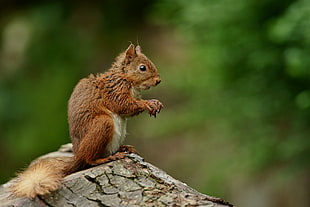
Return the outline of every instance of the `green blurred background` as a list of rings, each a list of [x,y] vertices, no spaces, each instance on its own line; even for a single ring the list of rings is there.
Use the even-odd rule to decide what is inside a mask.
[[[144,98],[158,98],[166,105],[157,119],[151,118],[145,113],[129,121],[127,143],[135,145],[143,157],[160,168],[203,193],[221,197],[240,207],[303,206],[310,205],[310,69],[310,0],[237,0],[233,1],[225,0],[170,0],[127,1],[115,0],[93,1],[39,1],[2,0],[0,4],[0,137],[0,179],[3,184],[34,158],[45,153],[56,150],[60,145],[69,142],[66,112],[69,96],[78,80],[90,73],[102,72],[109,68],[116,55],[128,47],[130,42],[139,42],[144,52],[157,66],[163,81],[158,87],[144,93]]]

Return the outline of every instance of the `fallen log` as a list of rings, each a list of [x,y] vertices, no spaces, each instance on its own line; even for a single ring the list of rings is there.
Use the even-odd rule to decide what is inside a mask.
[[[129,154],[125,158],[107,163],[78,172],[65,177],[59,189],[47,195],[42,196],[38,196],[34,199],[23,198],[19,198],[11,194],[9,187],[14,183],[14,179],[0,186],[0,206],[5,207],[17,207],[21,206],[26,207],[74,207],[83,206],[88,207],[97,206],[120,206],[135,207],[142,206],[208,206],[216,207],[233,206],[222,199],[202,194],[178,180],[175,179],[160,169],[145,161],[141,156],[134,154]],[[65,157],[72,156],[71,144],[62,146],[57,152],[51,153],[41,157]]]

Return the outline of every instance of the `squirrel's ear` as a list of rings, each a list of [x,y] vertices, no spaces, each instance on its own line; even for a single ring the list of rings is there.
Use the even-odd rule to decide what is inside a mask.
[[[125,50],[126,58],[129,59],[130,59],[137,55],[136,52],[135,48],[133,44],[130,44],[126,51]]]
[[[142,50],[140,46],[138,46],[140,45],[136,46],[135,50],[137,54],[141,54],[142,52]]]

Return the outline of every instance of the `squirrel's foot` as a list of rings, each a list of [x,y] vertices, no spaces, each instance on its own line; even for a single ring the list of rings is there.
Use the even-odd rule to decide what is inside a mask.
[[[105,158],[102,158],[95,160],[91,163],[89,164],[93,165],[97,165],[113,161],[121,159],[123,159],[128,156],[128,153],[124,152],[116,152],[116,153]]]
[[[133,153],[138,155],[139,154],[135,148],[131,145],[121,145],[119,148],[118,152],[122,152]]]
[[[139,154],[138,153],[137,151],[133,146],[129,145],[121,145],[119,148],[118,152],[117,152],[114,154],[104,158],[100,158],[91,162],[90,164],[93,165],[97,165],[113,161],[127,157],[129,153]]]

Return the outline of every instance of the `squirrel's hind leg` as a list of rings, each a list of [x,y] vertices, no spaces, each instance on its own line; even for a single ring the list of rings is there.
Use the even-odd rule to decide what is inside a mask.
[[[103,162],[96,161],[101,158],[109,155],[109,143],[113,140],[114,126],[113,119],[107,115],[101,115],[94,118],[88,128],[86,135],[82,138],[77,150],[75,152],[75,160],[82,160],[90,165],[97,165]]]

